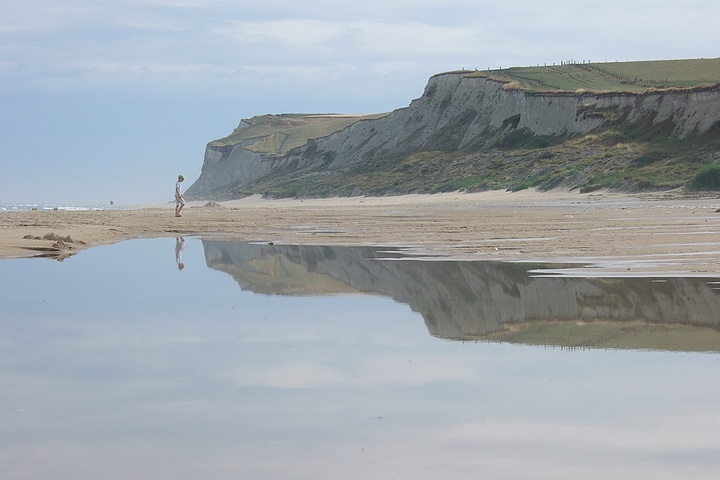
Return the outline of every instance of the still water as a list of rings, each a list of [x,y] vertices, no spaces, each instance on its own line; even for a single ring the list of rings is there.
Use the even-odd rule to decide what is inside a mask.
[[[140,240],[87,250],[62,262],[45,259],[0,260],[0,470],[3,479],[412,479],[541,478],[636,479],[717,478],[720,463],[720,284],[714,279],[591,279],[545,277],[555,266],[408,259],[394,249],[277,246],[189,238]]]

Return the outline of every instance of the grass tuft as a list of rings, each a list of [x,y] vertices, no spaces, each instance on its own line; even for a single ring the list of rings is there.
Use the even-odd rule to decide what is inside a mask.
[[[693,191],[720,191],[720,162],[715,162],[715,163],[702,167],[695,175],[690,183],[689,182],[688,188]]]

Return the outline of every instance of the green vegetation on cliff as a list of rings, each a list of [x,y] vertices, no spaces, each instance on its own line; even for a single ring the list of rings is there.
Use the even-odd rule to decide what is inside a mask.
[[[654,61],[600,63],[569,63],[560,65],[527,67],[516,67],[505,69],[473,72],[469,75],[490,78],[504,83],[509,87],[535,92],[574,92],[578,90],[593,92],[620,92],[643,93],[653,89],[667,89],[709,87],[720,83],[720,58],[715,59],[697,59]]]
[[[255,140],[246,148],[254,152],[272,155],[282,155],[295,148],[305,145],[309,140],[321,138],[341,130],[358,121],[383,117],[385,114],[360,115],[321,114],[284,114],[280,115],[266,115],[254,117],[249,120],[245,120],[227,137],[210,142],[208,145],[218,147],[235,145],[248,140]]]

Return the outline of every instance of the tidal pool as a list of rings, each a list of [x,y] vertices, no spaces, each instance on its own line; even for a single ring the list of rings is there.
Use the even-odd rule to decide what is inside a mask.
[[[3,479],[38,478],[69,479],[353,479],[386,478],[405,479],[548,478],[637,479],[716,478],[720,465],[720,294],[717,278],[566,278],[555,276],[560,266],[407,259],[401,249],[267,245],[187,238],[140,240],[91,249],[60,262],[44,259],[0,260],[0,471]]]

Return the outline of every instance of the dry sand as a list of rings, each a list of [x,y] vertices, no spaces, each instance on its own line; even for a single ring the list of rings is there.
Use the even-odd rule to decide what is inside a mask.
[[[62,259],[85,248],[129,239],[183,235],[218,236],[280,244],[363,245],[386,245],[406,248],[409,255],[474,260],[576,263],[584,267],[574,272],[583,275],[720,276],[720,199],[709,196],[674,193],[627,195],[603,192],[584,194],[563,191],[541,192],[529,191],[510,193],[502,191],[467,194],[412,195],[396,197],[364,197],[300,200],[265,200],[255,196],[207,207],[206,202],[190,202],[180,218],[175,218],[171,204],[129,210],[95,211],[36,211],[0,213],[0,258],[47,256]]]

